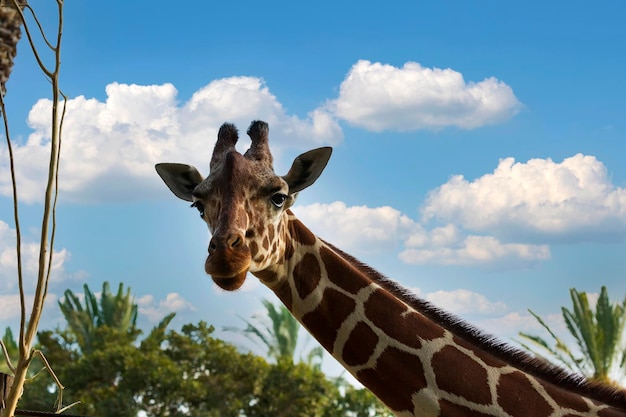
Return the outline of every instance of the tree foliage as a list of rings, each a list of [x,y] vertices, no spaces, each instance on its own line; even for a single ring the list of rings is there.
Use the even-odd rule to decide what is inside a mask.
[[[68,289],[63,300],[58,302],[60,308],[68,324],[69,329],[75,337],[78,344],[83,352],[91,352],[98,343],[93,339],[98,336],[96,329],[105,326],[111,329],[126,333],[130,336],[136,332],[137,307],[128,287],[124,293],[124,285],[120,282],[117,294],[112,294],[109,289],[109,283],[105,281],[102,288],[102,292],[99,298],[90,290],[87,284],[84,285],[84,306],[78,296]]]
[[[99,417],[120,416],[135,416],[142,410],[147,416],[192,417],[313,416],[324,417],[356,417],[391,416],[390,412],[369,392],[329,379],[317,368],[284,357],[273,364],[252,353],[242,353],[233,345],[214,337],[214,328],[205,322],[183,325],[180,331],[167,329],[175,314],[168,315],[142,339],[140,330],[134,329],[134,320],[121,320],[130,326],[119,326],[119,321],[110,321],[91,326],[89,335],[84,334],[85,328],[69,322],[77,315],[68,316],[67,328],[39,332],[39,349],[57,365],[57,373],[65,383],[64,402],[82,401],[72,409],[72,413]],[[30,381],[19,408],[41,410],[50,409],[56,397],[55,386],[47,373]],[[67,311],[88,311],[87,307],[70,296],[72,308]],[[91,317],[97,317],[96,311],[102,312],[102,302],[91,303]],[[90,349],[83,349],[78,342],[79,336],[91,340]],[[110,297],[132,300],[120,285],[120,292]],[[112,304],[127,312],[127,302]],[[116,313],[109,317],[127,317]],[[89,302],[90,296],[86,296],[85,303]]]
[[[252,320],[243,319],[246,324],[246,328],[242,329],[230,327],[225,330],[234,331],[242,334],[255,343],[259,344],[266,348],[266,356],[276,362],[284,361],[299,362],[303,362],[308,365],[320,369],[323,356],[323,348],[319,345],[311,349],[305,354],[303,354],[298,360],[297,355],[297,351],[299,336],[300,324],[286,307],[281,304],[276,305],[269,301],[264,299],[262,302],[266,310],[266,314],[253,315]]]
[[[11,328],[7,327],[3,336],[2,341],[4,345],[8,359],[12,362],[16,361],[19,353],[19,348],[15,339],[12,332]],[[7,365],[5,360],[0,360],[0,373],[11,373]],[[1,354],[0,358],[2,358]]]
[[[572,303],[572,310],[562,306],[562,315],[568,330],[576,342],[578,352],[569,347],[545,322],[541,317],[529,310],[554,341],[554,346],[541,337],[521,332],[520,336],[523,340],[522,345],[532,352],[540,356],[546,356],[555,360],[560,364],[593,380],[608,383],[614,383],[610,376],[612,372],[618,369],[620,375],[624,376],[624,369],[626,365],[626,347],[623,341],[623,335],[626,322],[626,298],[620,303],[610,304],[607,288],[603,286],[593,311],[590,305],[588,294],[572,288],[570,292]]]

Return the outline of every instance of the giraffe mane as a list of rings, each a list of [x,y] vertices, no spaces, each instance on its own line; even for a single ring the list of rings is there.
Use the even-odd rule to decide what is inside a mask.
[[[326,245],[373,281],[402,301],[455,335],[499,359],[528,374],[559,387],[597,401],[622,409],[626,408],[626,390],[603,383],[591,381],[580,375],[570,372],[543,359],[535,357],[480,330],[474,326],[454,315],[444,311],[416,295],[371,267],[327,242],[322,240]]]

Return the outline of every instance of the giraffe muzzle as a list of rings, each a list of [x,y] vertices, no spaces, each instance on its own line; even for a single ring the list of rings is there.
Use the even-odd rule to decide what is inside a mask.
[[[209,254],[205,263],[205,272],[210,275],[215,283],[221,288],[228,291],[233,291],[241,287],[245,280],[251,261],[251,253],[249,248],[245,242],[244,236],[238,233],[231,233],[222,235],[214,235],[210,241],[208,250]]]

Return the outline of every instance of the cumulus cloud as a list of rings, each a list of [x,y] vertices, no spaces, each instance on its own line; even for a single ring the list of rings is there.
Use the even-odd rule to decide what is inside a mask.
[[[506,311],[507,307],[505,303],[499,301],[493,302],[489,301],[484,295],[476,293],[466,289],[459,289],[452,291],[438,291],[426,294],[426,299],[438,307],[448,312],[459,315],[471,313],[476,314],[487,315],[500,314]]]
[[[294,213],[312,230],[324,239],[342,248],[353,249],[369,252],[398,245],[404,237],[408,237],[419,226],[411,219],[392,207],[387,206],[372,208],[365,206],[354,206],[348,207],[345,203],[338,201],[328,204],[313,204],[305,206],[298,206],[294,208]]]
[[[575,239],[614,238],[626,234],[626,189],[613,185],[604,165],[593,156],[578,154],[556,163],[550,159],[532,159],[525,163],[517,162],[511,157],[501,160],[494,172],[468,182],[462,175],[455,175],[446,183],[429,193],[422,210],[423,219],[444,222],[454,222],[465,229],[489,233],[501,238],[526,240]]]
[[[11,228],[8,224],[0,220],[0,291],[5,292],[9,292],[17,289],[18,280],[17,275],[16,240],[16,234],[15,229]],[[39,247],[39,242],[26,241],[23,236],[22,247],[22,270],[24,278],[25,290],[29,291],[35,288],[38,269]],[[70,253],[65,248],[54,251],[53,258],[51,276],[51,282],[58,282],[72,278],[72,275],[67,273],[64,268],[65,263],[69,259]],[[78,277],[82,273],[78,273]]]
[[[193,94],[186,103],[177,103],[177,91],[172,84],[142,86],[113,83],[106,87],[106,101],[81,96],[68,100],[63,132],[60,190],[66,201],[89,203],[124,199],[131,200],[148,196],[162,188],[154,173],[153,164],[164,161],[178,161],[190,163],[206,170],[219,127],[224,121],[234,122],[244,132],[252,119],[262,119],[270,124],[273,148],[278,153],[286,147],[305,149],[321,143],[332,144],[341,140],[342,132],[334,118],[322,109],[313,110],[304,120],[286,113],[281,104],[261,79],[253,77],[232,77],[213,81]],[[14,148],[21,199],[26,202],[34,202],[42,198],[50,143],[50,100],[42,99],[35,104],[29,113],[28,124],[34,130],[25,143],[16,143]],[[0,144],[0,195],[10,195],[7,148]]]
[[[194,311],[195,309],[192,304],[179,294],[177,293],[167,293],[165,300],[155,300],[154,295],[145,295],[135,300],[135,301],[138,306],[138,311],[141,316],[147,317],[149,321],[155,323],[163,319],[168,314],[174,312]]]
[[[14,322],[19,323],[20,311],[20,299],[19,294],[0,294],[0,316],[6,324],[13,325],[12,327],[15,335],[17,333],[17,329],[14,324]],[[48,293],[44,305],[44,314],[46,314],[46,319],[49,319],[47,312],[52,312],[58,310],[57,303],[57,296],[52,293]],[[34,299],[34,294],[25,294],[25,303],[27,307],[26,311],[28,315]]]
[[[549,259],[550,251],[548,246],[516,243],[504,243],[491,236],[468,235],[453,224],[429,229],[393,208],[388,206],[372,208],[365,206],[348,206],[340,201],[328,204],[315,204],[294,207],[294,212],[309,228],[322,238],[343,249],[359,254],[390,252],[400,249],[399,260],[409,264],[427,264],[481,266],[488,266],[494,268],[510,268],[529,267],[541,260]]]
[[[338,117],[354,125],[375,131],[389,130],[406,131],[425,129],[437,129],[449,126],[454,126],[465,129],[471,129],[504,121],[515,115],[521,109],[521,104],[508,85],[492,77],[479,82],[466,82],[462,74],[451,69],[425,68],[415,62],[407,62],[400,69],[391,65],[360,60],[351,69],[341,85],[338,98],[327,103],[327,107]]]
[[[510,268],[529,267],[540,261],[550,259],[550,248],[546,245],[540,245],[516,243],[504,243],[492,236],[467,235],[455,226],[450,224],[442,227],[437,227],[428,231],[424,229],[419,233],[413,235],[405,242],[406,248],[398,256],[404,262],[410,264],[429,264],[452,265],[487,265],[493,268]]]
[[[315,146],[339,143],[343,135],[338,119],[373,130],[408,130],[454,126],[468,129],[505,120],[517,112],[520,105],[509,86],[491,77],[478,83],[465,82],[461,74],[450,69],[424,68],[410,61],[401,68],[365,61],[358,61],[341,84],[339,97],[322,105],[303,118],[289,114],[260,78],[239,76],[214,80],[194,93],[188,101],[180,103],[177,98],[177,90],[172,84],[154,85],[133,85],[113,83],[106,86],[105,101],[79,96],[68,101],[63,138],[60,190],[65,201],[91,203],[141,199],[163,190],[153,171],[154,163],[165,161],[182,161],[206,169],[219,126],[225,121],[234,122],[243,132],[252,119],[262,119],[270,123],[273,149],[277,156],[286,148],[308,149]],[[28,124],[33,130],[25,142],[14,145],[20,195],[24,202],[36,202],[42,198],[50,143],[50,99],[41,99],[33,106],[28,117]],[[0,195],[10,195],[10,186],[6,145],[0,143]]]
[[[475,324],[481,329],[488,333],[511,339],[519,339],[519,332],[523,332],[540,336],[547,340],[551,340],[550,336],[547,332],[532,315],[527,312],[522,313],[518,312],[509,312],[503,315],[495,317],[489,317],[476,320]],[[569,340],[569,335],[567,329],[563,320],[562,315],[556,313],[543,316],[541,317],[549,327],[557,334],[564,339]]]
[[[295,211],[317,234],[347,250],[363,253],[399,251],[399,260],[409,264],[423,264],[477,266],[493,269],[507,269],[528,268],[551,258],[551,244],[582,241],[622,241],[626,233],[626,189],[613,184],[606,166],[593,156],[578,154],[558,162],[549,159],[532,159],[526,162],[517,162],[512,158],[503,158],[493,172],[470,181],[457,174],[444,184],[430,192],[420,209],[421,217],[415,220],[391,207],[347,206],[341,202],[296,207]]]

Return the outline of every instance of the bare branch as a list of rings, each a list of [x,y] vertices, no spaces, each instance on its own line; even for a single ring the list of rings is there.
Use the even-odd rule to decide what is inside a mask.
[[[7,365],[9,369],[12,373],[15,373],[15,368],[12,364],[8,351],[3,341],[3,340],[0,339],[0,346],[2,349],[3,354]]]
[[[14,160],[14,156],[12,147],[8,121],[3,94],[0,94],[0,107],[3,119],[8,152],[11,176],[14,216],[16,235],[16,255],[19,293],[20,297],[20,332],[19,339],[20,349],[22,348],[23,330],[25,327],[25,319],[26,315],[22,265],[21,246],[21,229],[19,219],[19,213],[16,174]]]
[[[48,291],[48,285],[52,268],[53,254],[53,250],[56,232],[56,208],[58,197],[58,177],[60,162],[60,158],[57,158],[57,161],[55,169],[54,182],[54,197],[52,207],[52,225],[50,243],[51,250],[49,252],[48,265],[43,294],[44,299],[47,295]],[[63,106],[59,124],[58,141],[58,153],[60,154],[62,139],[62,130],[66,112],[67,96],[61,92],[60,94],[63,96]]]
[[[28,322],[26,322],[25,295],[23,281],[21,247],[21,234],[19,224],[18,201],[15,168],[5,104],[0,93],[0,101],[9,153],[13,190],[14,214],[16,225],[16,238],[21,314],[20,319],[19,356],[17,364],[14,368],[14,383],[6,399],[6,408],[0,411],[0,415],[9,416],[14,414],[26,380],[27,372],[35,356],[40,357],[59,389],[56,407],[58,414],[69,407],[62,407],[62,395],[63,387],[46,359],[41,352],[32,349],[47,293],[53,261],[54,244],[56,231],[56,207],[58,195],[58,174],[60,162],[60,151],[62,127],[66,109],[67,98],[61,91],[59,85],[59,77],[61,61],[60,53],[63,28],[63,0],[57,0],[58,12],[58,21],[56,45],[51,44],[46,37],[42,27],[32,8],[27,6],[48,48],[52,50],[54,57],[53,69],[49,69],[44,63],[38,51],[22,9],[16,0],[11,0],[18,11],[33,54],[39,67],[51,83],[52,97],[51,126],[50,155],[42,219],[37,278],[33,303]],[[62,108],[59,108],[61,96],[64,100]],[[2,351],[7,351],[4,345]]]
[[[48,372],[54,381],[58,389],[57,400],[57,411],[62,405],[62,394],[65,387],[63,386],[53,370],[44,354],[39,350],[33,350],[33,355],[39,356],[43,363],[45,368]]]
[[[36,47],[33,39],[31,35],[30,30],[26,22],[24,14],[21,8],[16,0],[12,0],[13,4],[17,9],[23,22],[23,26],[25,31],[32,50],[34,56],[40,68],[49,79],[53,78],[54,73],[49,70],[43,62]],[[33,10],[29,8],[32,11]]]
[[[30,5],[26,4],[24,8],[28,9],[32,15],[33,19],[38,27],[40,33],[42,37],[42,38],[48,47],[52,50],[56,49],[55,48],[48,40],[46,36],[42,26],[34,11]]]

